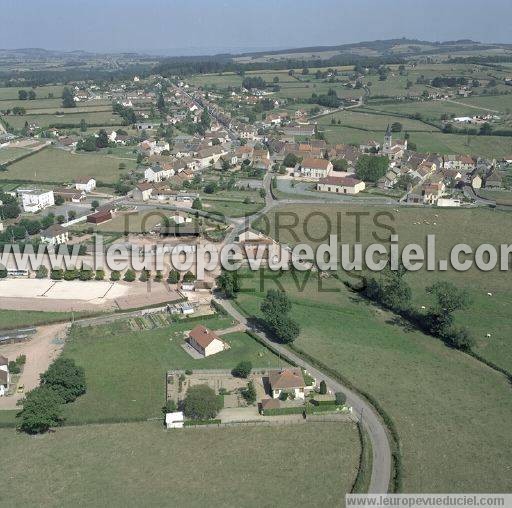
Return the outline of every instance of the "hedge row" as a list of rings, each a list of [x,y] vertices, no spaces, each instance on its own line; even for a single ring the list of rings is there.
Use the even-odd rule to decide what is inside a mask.
[[[369,483],[371,479],[371,444],[369,439],[360,422],[358,421],[357,426],[361,449],[358,471],[350,493],[366,493],[368,490]]]
[[[218,419],[211,419],[209,420],[188,420],[184,421],[184,426],[198,426],[203,425],[220,424],[222,420]]]

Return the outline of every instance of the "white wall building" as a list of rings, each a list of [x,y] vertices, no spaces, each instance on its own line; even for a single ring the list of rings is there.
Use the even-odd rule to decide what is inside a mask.
[[[22,205],[25,212],[31,212],[33,213],[54,205],[55,203],[53,190],[46,191],[40,190],[21,190],[17,192],[21,194],[22,200]]]

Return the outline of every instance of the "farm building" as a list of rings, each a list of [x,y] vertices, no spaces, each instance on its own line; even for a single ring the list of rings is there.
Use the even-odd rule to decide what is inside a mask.
[[[108,210],[101,210],[103,211],[98,211],[94,213],[87,216],[87,222],[89,223],[98,225],[108,221],[112,219],[112,215],[110,211]]]

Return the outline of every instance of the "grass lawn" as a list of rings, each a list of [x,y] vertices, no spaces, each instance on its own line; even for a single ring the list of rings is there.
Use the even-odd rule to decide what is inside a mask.
[[[322,281],[323,291],[319,291],[316,277],[299,290],[290,276],[282,276],[280,280],[292,299],[292,317],[300,323],[301,332],[296,345],[344,375],[360,388],[372,394],[395,421],[401,439],[404,463],[404,490],[408,492],[460,492],[509,491],[512,484],[503,471],[507,469],[511,438],[509,421],[512,416],[509,385],[503,376],[494,372],[468,356],[446,347],[438,340],[393,324],[392,317],[361,300],[336,280]],[[244,280],[243,288],[258,289],[256,293],[241,293],[238,298],[239,306],[250,315],[258,315],[264,292],[259,292],[257,281]],[[270,281],[266,281],[265,290],[278,287]],[[338,292],[324,292],[327,288]],[[305,280],[298,276],[299,284]]]
[[[89,175],[101,182],[112,183],[118,180],[119,176],[122,172],[135,167],[136,163],[134,159],[120,158],[114,155],[109,155],[105,152],[95,153],[74,154],[67,151],[55,148],[46,148],[35,154],[9,166],[8,171],[0,173],[0,180],[30,180],[40,182],[57,182],[61,183],[73,181],[77,176]],[[119,165],[122,161],[126,166],[126,170],[119,170]]]
[[[264,202],[254,203],[244,203],[240,201],[214,200],[203,199],[202,202],[204,211],[215,213],[219,213],[229,217],[240,217],[252,215],[264,206]],[[253,199],[258,199],[255,195]]]
[[[0,430],[3,458],[9,465],[9,474],[4,478],[0,501],[3,506],[108,506],[117,507],[148,506],[181,506],[266,507],[278,505],[285,507],[322,505],[329,506],[343,506],[344,494],[349,492],[356,476],[360,451],[356,426],[349,424],[322,423],[265,427],[179,430],[165,432],[157,422],[108,425],[93,425],[59,429],[56,433],[34,438],[15,433],[9,429]]]
[[[242,359],[250,360],[255,367],[279,366],[279,359],[244,333],[233,333],[223,337],[232,346],[228,351],[200,360],[195,360],[182,349],[183,332],[191,329],[199,323],[183,321],[164,328],[140,332],[131,331],[127,324],[115,324],[91,328],[77,328],[73,330],[63,352],[63,356],[72,358],[85,369],[87,382],[87,393],[74,403],[66,407],[66,415],[69,422],[112,421],[127,419],[144,419],[158,416],[165,399],[165,373],[171,369],[191,369],[232,368]],[[207,317],[199,322],[212,329],[222,329],[231,326],[232,319],[217,317]]]
[[[0,309],[0,330],[5,330],[50,323],[55,322],[72,320],[72,312],[55,312],[29,311],[25,310],[21,312],[13,310],[6,310]],[[89,313],[80,313],[74,312],[74,318],[83,317]]]

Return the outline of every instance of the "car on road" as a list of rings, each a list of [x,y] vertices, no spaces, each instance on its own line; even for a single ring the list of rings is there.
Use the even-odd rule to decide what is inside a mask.
[[[17,393],[21,393],[20,394],[24,393],[24,385],[19,385],[17,389]]]

